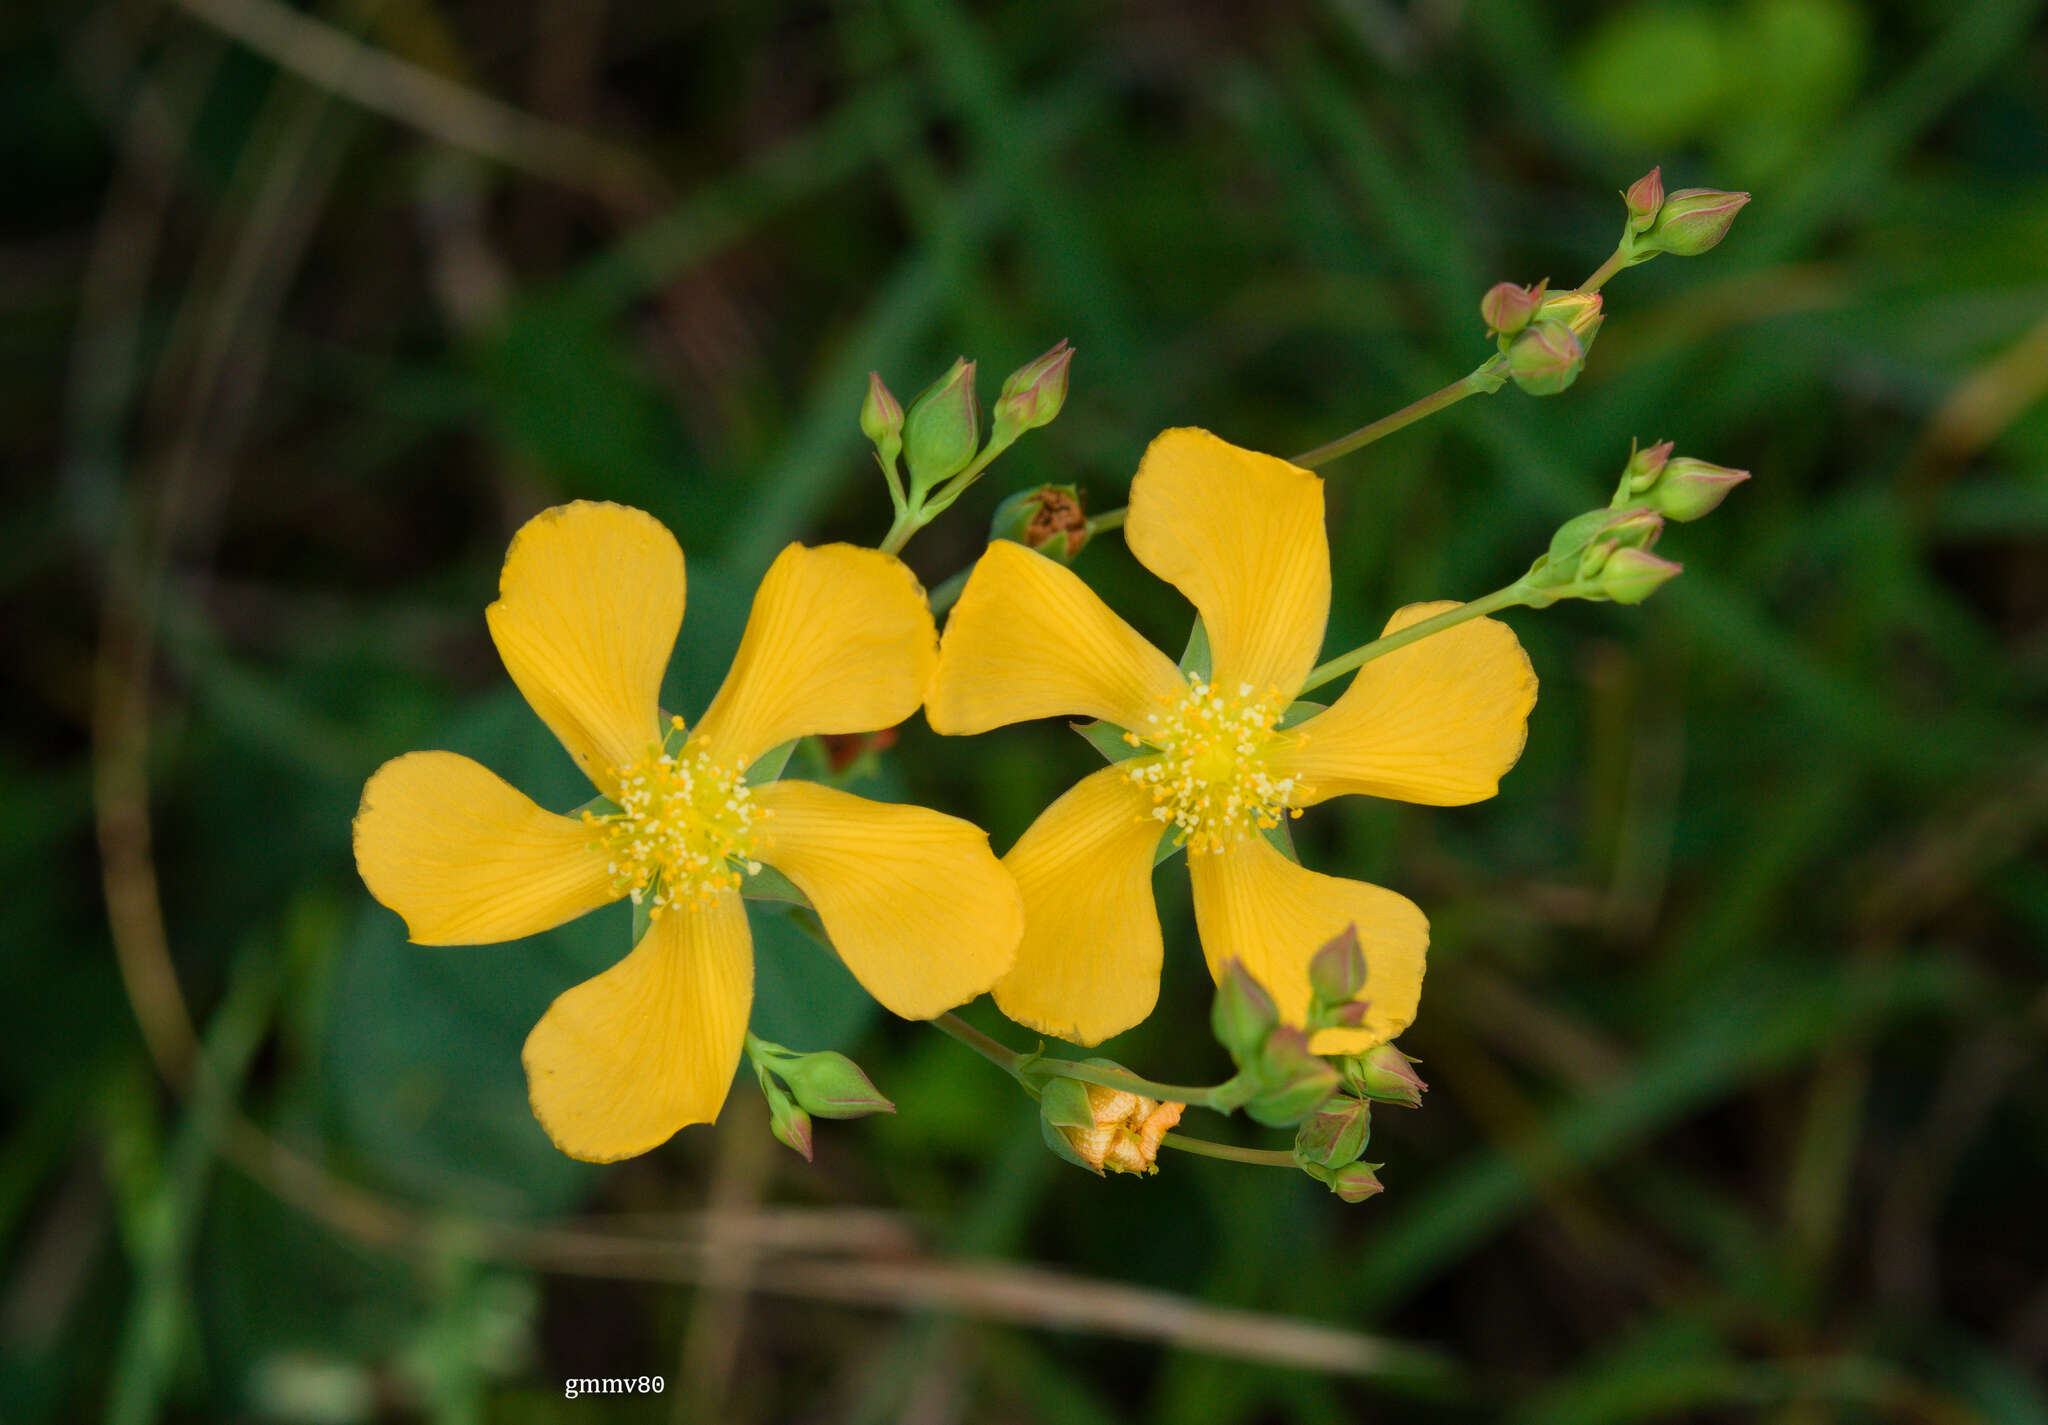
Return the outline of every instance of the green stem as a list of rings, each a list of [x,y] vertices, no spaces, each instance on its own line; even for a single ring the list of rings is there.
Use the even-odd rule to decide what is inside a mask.
[[[1246,1148],[1170,1132],[1162,1137],[1163,1145],[1201,1156],[1244,1163],[1293,1169],[1297,1166],[1290,1151]]]
[[[1625,244],[1618,247],[1576,290],[1581,293],[1597,293],[1606,282],[1626,265],[1629,257]]]
[[[934,616],[945,613],[958,599],[963,590],[972,568],[958,572],[934,588],[929,595],[929,607]]]
[[[1499,382],[1494,378],[1506,359],[1496,355],[1462,378],[1415,402],[1333,441],[1291,458],[1292,464],[1314,468],[1361,448],[1478,392],[1498,390]]]
[[[1212,1087],[1181,1086],[1155,1082],[1130,1073],[1063,1059],[1039,1059],[1022,1070],[1024,1075],[1046,1078],[1063,1077],[1160,1100],[1207,1108],[1227,1113],[1237,1105],[1235,1080]]]
[[[921,512],[907,506],[898,510],[889,530],[877,547],[884,554],[898,555],[908,541],[925,522]]]
[[[1463,604],[1356,648],[1313,669],[1297,696],[1318,688],[1367,662],[1463,622],[1524,602],[1529,590],[1519,581],[1472,602]]]
[[[1032,1088],[1025,1076],[1024,1067],[1032,1057],[1011,1050],[990,1036],[975,1028],[953,1012],[949,1011],[932,1018],[929,1023],[1002,1069],[1028,1088]]]
[[[1091,537],[1101,533],[1122,528],[1129,510],[1127,506],[1112,509],[1088,518],[1086,522],[1087,533]]]

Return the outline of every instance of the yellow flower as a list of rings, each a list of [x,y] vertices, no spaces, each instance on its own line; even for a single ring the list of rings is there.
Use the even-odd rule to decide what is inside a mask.
[[[564,1153],[597,1162],[645,1153],[684,1126],[716,1118],[742,1050],[752,993],[752,945],[738,886],[765,862],[805,892],[847,967],[884,1006],[907,1018],[927,1018],[983,992],[1010,966],[1022,926],[1017,890],[976,826],[920,807],[879,803],[799,780],[750,785],[745,772],[763,754],[798,736],[874,731],[914,712],[937,655],[934,625],[921,588],[894,557],[845,545],[786,547],[763,578],[733,668],[694,730],[661,719],[657,693],[685,610],[684,562],[674,537],[652,516],[620,505],[578,502],[540,513],[513,538],[487,624],[514,683],[606,799],[579,817],[546,811],[476,762],[448,752],[414,752],[387,763],[367,783],[355,825],[356,863],[373,896],[403,916],[417,944],[478,944],[528,937],[628,895],[651,916],[645,935],[619,964],[559,996],[527,1039],[523,1055],[534,1114]]]
[[[1264,834],[1301,808],[1346,793],[1449,806],[1486,799],[1521,752],[1537,687],[1532,667],[1510,629],[1488,618],[1457,625],[1367,663],[1333,705],[1292,727],[1278,725],[1318,659],[1331,588],[1321,480],[1308,471],[1193,429],[1173,429],[1153,440],[1133,481],[1125,536],[1136,558],[1187,596],[1200,614],[1213,657],[1208,678],[1186,676],[1066,568],[1013,542],[994,542],[976,567],[946,627],[926,714],[938,732],[968,735],[1029,718],[1083,714],[1125,728],[1138,754],[1083,779],[1041,815],[1004,859],[1023,891],[1026,927],[1014,967],[993,989],[998,1005],[1016,1022],[1087,1045],[1141,1022],[1155,1003],[1163,943],[1150,883],[1156,848],[1167,831],[1188,848],[1198,928],[1212,975],[1235,959],[1270,990],[1287,1020],[1302,1025],[1311,996],[1306,967],[1315,949],[1354,922],[1369,965],[1365,1027],[1318,1034],[1317,1052],[1355,1052],[1393,1038],[1413,1020],[1423,978],[1428,922],[1412,901],[1380,887],[1308,871],[1284,856]],[[1413,604],[1393,615],[1388,632],[1455,606]]]

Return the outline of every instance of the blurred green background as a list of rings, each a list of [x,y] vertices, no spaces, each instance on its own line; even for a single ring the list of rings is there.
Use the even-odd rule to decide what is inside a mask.
[[[815,5],[349,0],[298,12],[271,0],[24,0],[0,13],[0,449],[7,740],[1,754],[0,1421],[494,1421],[2048,1421],[2048,993],[2048,36],[2022,0],[1756,0],[1611,6],[1499,0]],[[1527,754],[1494,802],[1448,811],[1345,800],[1299,824],[1308,863],[1397,886],[1431,913],[1435,949],[1414,1051],[1434,1087],[1424,1110],[1378,1115],[1385,1197],[1348,1208],[1301,1175],[1173,1156],[1157,1179],[1097,1181],[1051,1159],[1008,1081],[927,1029],[883,1019],[788,923],[761,918],[760,1031],[856,1055],[901,1115],[820,1127],[814,1168],[772,1144],[755,1089],[647,1158],[600,1171],[555,1154],[525,1109],[518,1046],[550,998],[621,952],[617,912],[511,948],[421,950],[355,880],[347,827],[363,779],[383,758],[423,745],[468,750],[555,807],[579,801],[572,770],[499,670],[481,618],[511,529],[552,501],[609,497],[654,510],[688,548],[692,603],[668,701],[694,716],[733,648],[752,583],[785,540],[880,537],[888,509],[854,421],[870,367],[907,397],[963,351],[997,377],[1064,336],[1079,348],[1069,406],[908,551],[932,584],[971,562],[995,499],[1041,480],[1079,480],[1098,509],[1117,505],[1149,435],[1182,423],[1281,454],[1323,442],[1454,378],[1486,354],[1475,303],[1493,280],[1577,282],[1609,251],[1625,184],[1659,161],[1668,182],[1756,193],[1721,249],[1623,272],[1585,377],[1558,399],[1479,398],[1327,468],[1337,586],[1331,648],[1358,643],[1403,601],[1478,595],[1518,573],[1559,518],[1603,500],[1634,436],[1757,473],[1715,517],[1666,538],[1689,572],[1648,604],[1512,614],[1544,681]],[[1094,755],[1057,723],[943,742],[914,720],[873,786],[982,820],[1002,848]],[[1220,1078],[1181,874],[1160,876],[1170,962],[1158,1014],[1106,1052],[1167,1080]],[[1188,614],[1106,537],[1078,567],[1149,636],[1177,648]],[[564,1400],[565,1378],[661,1376],[662,1395]]]

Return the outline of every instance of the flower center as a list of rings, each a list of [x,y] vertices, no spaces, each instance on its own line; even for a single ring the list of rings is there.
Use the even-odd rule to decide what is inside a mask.
[[[602,814],[585,810],[581,819],[599,832],[596,846],[606,852],[614,885],[637,905],[648,903],[651,920],[673,905],[700,906],[719,892],[738,888],[744,875],[760,871],[755,855],[760,838],[759,822],[769,814],[753,803],[742,764],[726,765],[715,762],[699,745],[686,742],[672,752],[660,744],[650,746],[646,759],[612,769],[619,788],[617,810]],[[672,724],[679,734],[684,726],[678,717]]]
[[[1229,844],[1278,825],[1283,815],[1300,815],[1290,803],[1300,789],[1295,778],[1273,776],[1268,759],[1273,750],[1298,745],[1300,736],[1274,732],[1287,701],[1275,688],[1258,695],[1248,683],[1229,694],[1197,678],[1179,697],[1148,717],[1145,726],[1125,733],[1127,743],[1153,750],[1120,764],[1128,778],[1152,792],[1153,816],[1174,828],[1176,844],[1185,844],[1190,853],[1220,852]]]

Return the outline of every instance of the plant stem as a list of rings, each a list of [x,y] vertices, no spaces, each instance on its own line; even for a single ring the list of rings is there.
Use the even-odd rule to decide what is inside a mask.
[[[971,565],[969,569],[959,571],[934,588],[929,595],[929,607],[934,616],[945,613],[958,599],[964,588],[971,571]]]
[[[1313,468],[1355,451],[1477,392],[1499,389],[1493,377],[1505,359],[1496,355],[1465,376],[1407,406],[1326,444],[1291,458],[1292,464]]]
[[[1022,1071],[1024,1075],[1047,1078],[1064,1077],[1161,1100],[1229,1112],[1228,1102],[1233,1091],[1228,1084],[1211,1087],[1181,1086],[1156,1082],[1119,1070],[1107,1069],[1070,1060],[1049,1058],[1036,1060]]]
[[[1112,509],[1088,518],[1086,522],[1086,530],[1090,537],[1105,532],[1122,528],[1128,513],[1128,506]]]
[[[1290,1151],[1246,1148],[1170,1132],[1161,1139],[1163,1145],[1200,1156],[1265,1166],[1272,1166],[1292,1169],[1297,1166]]]
[[[1620,245],[1576,290],[1581,293],[1597,293],[1604,284],[1608,280],[1626,265],[1628,255]]]
[[[969,1024],[955,1013],[948,1011],[932,1018],[929,1023],[1002,1069],[1030,1089],[1022,1068],[1031,1057],[1012,1050]]]
[[[925,522],[921,511],[914,511],[907,506],[898,511],[887,534],[877,547],[882,553],[894,555],[898,554],[907,542]]]
[[[1297,696],[1305,694],[1374,659],[1473,618],[1522,603],[1528,591],[1519,581],[1469,603],[1465,603],[1356,648],[1313,669]]]

